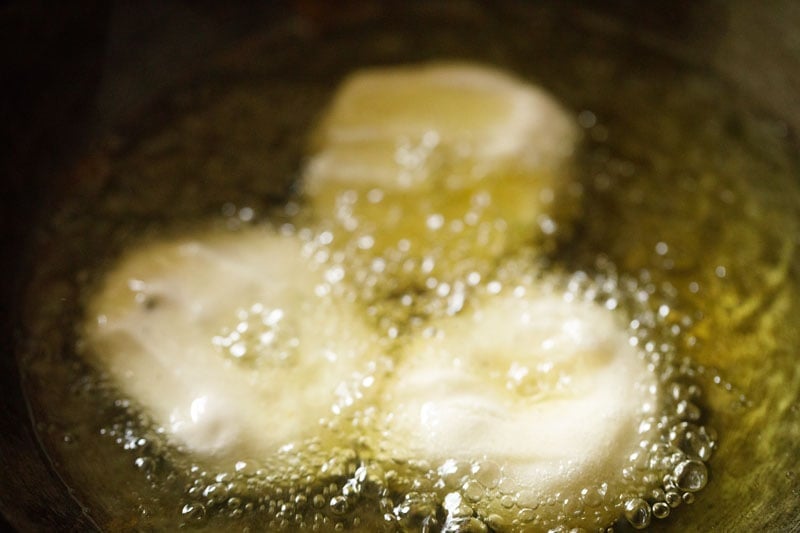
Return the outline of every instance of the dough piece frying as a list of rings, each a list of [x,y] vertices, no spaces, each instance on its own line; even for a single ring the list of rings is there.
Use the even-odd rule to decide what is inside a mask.
[[[369,69],[354,73],[342,83],[314,135],[310,158],[303,175],[303,191],[311,208],[310,214],[323,225],[349,237],[335,239],[334,244],[354,251],[354,264],[370,265],[376,256],[390,264],[433,264],[422,272],[388,268],[385,275],[401,285],[423,286],[429,277],[454,282],[471,271],[486,272],[497,258],[525,244],[540,245],[546,240],[565,233],[578,210],[580,189],[571,172],[571,159],[579,133],[569,114],[543,91],[501,71],[467,63],[436,63],[424,65]]]
[[[355,402],[365,391],[361,384],[377,345],[372,333],[348,302],[338,300],[318,288],[325,286],[324,272],[303,255],[300,241],[260,229],[243,233],[184,239],[147,245],[129,252],[107,275],[102,287],[90,302],[85,334],[91,356],[124,393],[149,412],[173,442],[190,451],[226,461],[265,458],[280,448],[321,434],[320,419],[329,418]]]
[[[434,466],[454,461],[490,461],[500,466],[506,487],[515,487],[518,506],[535,508],[549,497],[579,499],[581,489],[606,483],[610,495],[619,490],[623,483],[622,468],[641,440],[638,423],[656,408],[655,378],[610,311],[592,302],[564,300],[562,296],[534,294],[520,296],[505,294],[489,297],[460,316],[445,319],[434,325],[434,337],[411,340],[391,384],[383,391],[384,418],[382,452],[393,460],[423,460]],[[608,513],[601,524],[618,517],[618,502],[611,502],[602,512]],[[499,505],[492,512],[504,512]]]
[[[431,190],[443,184],[452,189],[463,188],[500,171],[525,174],[540,187],[559,187],[559,171],[574,150],[577,132],[572,120],[552,98],[543,91],[495,69],[464,63],[436,63],[428,65],[369,69],[355,73],[345,80],[333,100],[316,134],[313,158],[306,174],[306,192],[313,196],[328,186],[367,188],[377,187],[387,190]]]

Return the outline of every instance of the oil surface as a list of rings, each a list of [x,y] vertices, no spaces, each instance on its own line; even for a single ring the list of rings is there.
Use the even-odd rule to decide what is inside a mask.
[[[770,502],[800,497],[800,479],[795,462],[800,431],[800,373],[793,354],[800,334],[793,325],[800,314],[798,239],[800,232],[798,165],[785,126],[751,109],[723,84],[650,53],[631,70],[631,55],[613,43],[572,54],[567,41],[563,54],[530,64],[524,58],[542,49],[509,31],[512,62],[478,39],[470,46],[427,35],[415,50],[418,58],[454,54],[497,63],[549,88],[571,111],[586,133],[576,166],[582,186],[581,215],[571,230],[555,231],[543,246],[544,258],[526,260],[534,253],[523,245],[499,264],[462,256],[454,268],[460,277],[408,291],[413,275],[402,278],[403,253],[385,256],[386,274],[357,285],[377,325],[390,337],[424,326],[426,316],[449,313],[457,292],[511,290],[525,278],[545,272],[561,279],[559,288],[618,309],[627,316],[630,332],[669,386],[674,417],[661,431],[671,445],[691,449],[709,469],[688,458],[673,458],[672,472],[681,480],[673,491],[663,479],[647,480],[654,493],[624,506],[629,523],[638,524],[650,513],[653,528],[705,531],[711,523],[732,516],[773,517]],[[301,459],[294,468],[242,465],[241,471],[211,472],[166,444],[153,424],[82,360],[77,318],[104,272],[126,248],[148,240],[206,228],[235,232],[254,223],[291,228],[335,264],[338,242],[369,249],[368,241],[338,226],[315,232],[301,196],[292,194],[309,128],[344,69],[323,51],[308,72],[290,77],[258,65],[203,82],[161,103],[151,117],[121,129],[76,170],[81,183],[41,233],[41,253],[26,312],[28,330],[20,357],[40,435],[59,470],[95,518],[107,529],[174,529],[178,524],[211,530],[223,527],[309,529],[441,528],[452,515],[458,531],[554,526],[534,521],[536,512],[507,500],[490,464],[457,465],[433,475],[422,465],[387,476],[398,483],[390,490],[371,481],[388,475],[350,448]],[[339,45],[353,50],[353,62],[395,61],[413,47],[388,30],[374,51],[365,51],[343,36]],[[492,512],[464,511],[461,504],[483,502],[487,488],[497,502],[514,510],[513,524],[491,519]],[[447,500],[437,500],[438,482],[462,488]],[[324,463],[324,480],[304,465]],[[703,442],[719,441],[710,459]],[[421,262],[410,267],[411,274],[428,268]],[[387,286],[387,279],[400,279],[400,286]],[[752,500],[754,486],[763,494]]]

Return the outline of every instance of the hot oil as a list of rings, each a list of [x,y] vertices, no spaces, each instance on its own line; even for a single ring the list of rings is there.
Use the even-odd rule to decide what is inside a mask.
[[[674,530],[705,530],[715,514],[769,513],[768,503],[799,489],[793,460],[800,431],[797,393],[800,375],[791,353],[800,339],[793,324],[798,314],[798,167],[785,126],[753,110],[722,83],[659,58],[639,72],[602,51],[571,56],[566,69],[554,58],[518,72],[544,83],[570,108],[586,135],[575,165],[582,187],[579,216],[573,225],[541,220],[544,242],[517,242],[498,259],[469,253],[468,215],[485,228],[487,245],[503,235],[502,213],[471,208],[447,213],[436,203],[407,205],[404,213],[418,220],[386,243],[376,229],[355,231],[344,222],[320,226],[301,196],[290,193],[310,126],[329,95],[329,85],[300,77],[297,81],[249,76],[208,83],[162,104],[161,115],[120,133],[86,160],[78,175],[84,183],[44,231],[27,314],[29,339],[20,357],[38,430],[58,470],[100,524],[109,529],[173,529],[178,525],[201,529],[439,530],[446,526],[461,531],[542,529],[589,516],[604,505],[619,505],[630,523]],[[457,314],[475,295],[512,290],[534,279],[579,298],[594,300],[624,317],[630,336],[659,380],[663,393],[654,424],[658,429],[624,471],[631,493],[606,497],[600,479],[574,499],[546,498],[536,506],[521,506],[492,461],[395,464],[355,438],[351,447],[330,450],[310,441],[266,461],[244,460],[221,472],[168,444],[162,431],[100,373],[84,362],[76,320],[104,273],[125,248],[163,236],[208,230],[236,232],[262,223],[305,240],[316,261],[331,272],[328,288],[364,302],[365,312],[388,340],[423,332],[430,318]],[[329,424],[330,430],[351,435],[368,426],[375,415],[369,405]],[[414,256],[418,243],[434,243],[442,230],[449,231],[460,253]],[[392,198],[344,193],[341,203],[386,205]],[[758,484],[765,498],[754,503],[747,488]],[[344,250],[357,259],[355,268],[344,269]],[[718,502],[741,502],[722,511]]]

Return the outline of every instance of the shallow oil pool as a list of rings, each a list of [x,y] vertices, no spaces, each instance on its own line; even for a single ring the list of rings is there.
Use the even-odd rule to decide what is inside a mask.
[[[661,479],[665,469],[632,464],[631,478],[651,489],[642,501],[633,500],[626,513],[634,524],[650,512],[653,529],[700,530],[716,515],[767,513],[757,506],[800,490],[793,460],[800,431],[797,393],[800,374],[792,356],[800,334],[791,325],[800,312],[798,245],[800,193],[797,163],[784,125],[750,109],[722,84],[658,58],[638,72],[600,53],[570,58],[570,69],[559,68],[554,60],[517,72],[547,86],[571,111],[586,135],[576,163],[583,190],[576,226],[550,234],[543,259],[522,246],[506,261],[473,264],[465,257],[454,266],[467,282],[426,288],[386,284],[390,276],[355,285],[377,326],[390,337],[423,328],[428,317],[448,313],[454,290],[485,292],[512,289],[524,279],[555,273],[562,280],[557,288],[617,310],[629,319],[629,330],[667,387],[664,409],[672,417],[661,433],[669,445],[688,447],[708,462],[708,486],[694,494],[702,480],[686,480],[679,491]],[[103,273],[126,248],[146,240],[208,228],[236,232],[258,223],[287,228],[324,252],[349,237],[343,228],[329,228],[333,240],[307,228],[304,203],[291,193],[311,121],[330,95],[330,85],[311,76],[281,79],[250,74],[185,91],[158,106],[161,115],[123,129],[88,157],[77,171],[81,184],[40,235],[41,260],[35,272],[26,319],[28,329],[21,356],[29,397],[42,439],[59,470],[98,523],[107,529],[171,529],[180,524],[208,530],[223,528],[420,529],[453,526],[465,531],[522,529],[545,530],[587,503],[547,501],[557,518],[537,519],[537,509],[516,506],[488,464],[453,464],[451,469],[432,471],[424,464],[393,468],[363,459],[360,449],[320,450],[311,445],[301,454],[278,459],[278,464],[243,465],[240,471],[214,472],[167,445],[149,420],[83,362],[76,320]],[[511,521],[495,518],[487,501],[513,511]],[[387,256],[388,273],[402,272],[404,256]],[[471,510],[463,515],[462,501],[444,497],[451,482]],[[764,480],[765,463],[782,475]],[[758,505],[750,500],[752,485],[761,487]],[[705,441],[717,443],[713,455],[702,448]],[[324,464],[324,477],[309,466]]]

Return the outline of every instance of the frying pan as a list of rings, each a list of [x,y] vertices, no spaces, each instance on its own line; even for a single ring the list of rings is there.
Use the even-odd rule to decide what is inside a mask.
[[[345,73],[364,59],[336,55],[338,38],[357,27],[386,28],[388,53],[394,61],[422,59],[442,52],[504,63],[505,23],[530,28],[530,38],[552,46],[594,46],[609,41],[631,43],[630,66],[635,69],[652,53],[665,55],[692,68],[711,72],[735,88],[736,93],[783,122],[792,137],[800,126],[800,6],[791,0],[637,2],[633,0],[594,1],[410,2],[373,3],[354,1],[332,4],[311,0],[270,4],[244,2],[231,5],[208,1],[145,2],[82,0],[63,5],[40,2],[7,2],[0,4],[1,77],[0,176],[1,219],[0,268],[4,279],[0,286],[0,508],[9,526],[22,531],[94,529],[98,510],[83,508],[42,449],[24,398],[15,354],[25,335],[18,309],[36,255],[30,244],[39,219],[44,219],[75,178],[74,167],[95,138],[148,111],[159,97],[219,70],[219,65],[246,72],[252,54],[270,52],[277,66],[297,72],[307,67],[309,77]],[[800,474],[762,463],[761,484],[718,493],[711,483],[704,507],[688,508],[675,526],[684,531],[800,531]],[[414,33],[421,19],[439,21],[441,28],[457,28],[438,41]],[[412,53],[401,44],[418,38],[430,48]],[[304,49],[304,63],[291,67],[298,46]],[[795,409],[790,429],[798,434],[800,409]],[[800,443],[780,452],[800,457]],[[448,36],[474,36],[458,43]],[[669,528],[670,522],[653,527]]]

